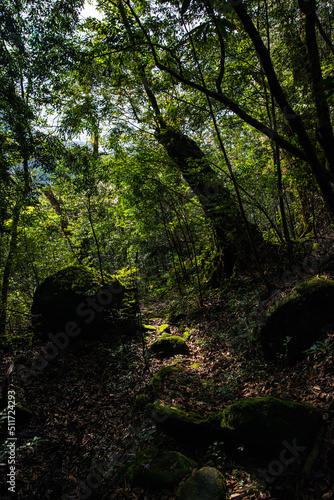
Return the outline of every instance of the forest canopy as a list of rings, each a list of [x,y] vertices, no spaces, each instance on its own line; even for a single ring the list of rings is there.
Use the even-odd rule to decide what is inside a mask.
[[[334,82],[333,7],[330,2],[295,0],[290,2],[197,0],[145,2],[124,0],[96,2],[103,19],[81,17],[83,1],[1,1],[1,121],[0,125],[1,159],[0,225],[1,229],[1,332],[15,333],[26,321],[36,286],[52,273],[71,264],[81,264],[137,280],[144,294],[175,289],[181,297],[196,296],[201,303],[203,288],[218,285],[242,268],[260,275],[268,288],[268,279],[261,263],[261,252],[280,247],[291,256],[298,242],[327,232],[334,215],[334,158],[333,117]]]

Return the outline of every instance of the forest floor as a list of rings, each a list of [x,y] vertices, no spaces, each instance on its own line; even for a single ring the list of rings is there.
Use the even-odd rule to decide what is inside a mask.
[[[20,363],[31,367],[41,348],[16,351],[2,359],[2,372],[11,371],[12,385],[21,404],[33,411],[33,417],[28,427],[17,430],[16,454],[16,479],[18,500],[41,499],[59,500],[85,498],[108,500],[115,499],[160,500],[175,499],[175,491],[159,493],[132,487],[125,481],[124,470],[136,453],[152,445],[181,451],[202,466],[207,465],[217,467],[225,476],[229,500],[260,499],[260,498],[314,500],[334,498],[334,361],[331,354],[334,347],[334,332],[328,332],[328,341],[319,345],[303,361],[292,367],[285,366],[283,358],[280,365],[265,364],[255,351],[251,351],[247,338],[249,327],[256,319],[259,309],[260,285],[249,282],[243,275],[223,292],[213,292],[205,298],[202,309],[185,311],[180,325],[171,327],[171,333],[188,333],[189,355],[160,360],[143,356],[142,341],[140,337],[118,347],[97,343],[81,343],[62,352],[43,369],[23,382],[20,378],[18,368]],[[204,415],[222,409],[236,400],[268,395],[299,402],[307,402],[322,410],[324,418],[324,427],[314,446],[271,483],[263,486],[256,471],[240,465],[228,458],[218,443],[203,448],[184,447],[160,434],[152,421],[145,414],[145,403],[155,401]],[[167,322],[163,313],[169,304],[159,300],[141,308],[142,323],[157,326]],[[176,363],[186,369],[161,386],[157,395],[152,388],[152,377],[161,367]],[[275,293],[282,296],[296,283],[291,279]],[[5,457],[1,457],[2,480],[5,476]],[[148,336],[147,345],[159,335],[154,331]],[[2,429],[1,442],[6,438]]]

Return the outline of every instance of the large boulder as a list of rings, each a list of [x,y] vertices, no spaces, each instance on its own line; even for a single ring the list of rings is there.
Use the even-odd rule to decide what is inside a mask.
[[[179,354],[182,355],[189,355],[189,349],[185,341],[182,337],[176,335],[162,334],[161,337],[154,341],[148,349],[148,353],[152,356],[158,358],[166,358],[174,356]]]
[[[254,332],[253,338],[261,347],[264,357],[268,361],[275,361],[281,359],[289,363],[293,363],[301,359],[305,355],[304,351],[311,347],[316,341],[324,338],[327,327],[334,328],[334,280],[314,278],[299,285],[281,301],[276,304],[269,312],[263,325]]]
[[[153,389],[155,393],[159,392],[163,385],[168,382],[177,380],[179,374],[185,371],[184,367],[175,364],[173,365],[165,366],[159,369],[154,375],[151,381]]]
[[[216,440],[220,440],[222,433],[220,427],[220,414],[213,414],[206,419],[194,412],[187,412],[174,407],[165,406],[155,402],[147,405],[146,410],[147,415],[154,420],[159,430],[168,435],[180,441],[185,441],[194,445],[206,443]]]
[[[111,332],[116,319],[124,306],[125,289],[118,279],[108,274],[104,274],[104,283],[102,283],[99,273],[92,269],[84,266],[71,266],[57,272],[44,280],[37,288],[34,295],[31,313],[35,337],[43,342],[52,340],[59,332],[71,338],[86,339],[94,339],[104,332]]]
[[[126,472],[126,478],[130,483],[144,488],[149,487],[153,489],[158,489],[161,491],[165,489],[173,490],[175,486],[197,466],[197,463],[178,452],[174,451],[164,451],[154,448],[150,448],[137,454],[133,463],[128,468]]]
[[[159,430],[181,442],[191,443],[195,446],[205,444],[216,441],[223,442],[231,453],[237,452],[238,449],[244,449],[246,455],[257,459],[259,455],[264,456],[280,452],[286,442],[290,446],[307,446],[321,426],[322,416],[320,410],[306,403],[300,403],[281,400],[270,396],[259,398],[250,398],[232,404],[220,412],[212,412],[205,417],[193,412],[187,412],[174,407],[165,406],[158,403],[151,403],[146,406],[147,415],[154,420]]]
[[[210,467],[204,467],[196,471],[191,477],[190,477],[178,488],[176,496],[177,500],[226,500],[226,491],[224,483],[225,481],[223,476],[217,469]]]
[[[221,427],[225,443],[232,445],[236,450],[238,446],[246,447],[245,451],[255,454],[259,451],[279,452],[286,442],[290,446],[306,447],[321,425],[322,415],[318,409],[306,403],[300,403],[281,400],[270,396],[259,398],[250,398],[234,403],[221,412]]]

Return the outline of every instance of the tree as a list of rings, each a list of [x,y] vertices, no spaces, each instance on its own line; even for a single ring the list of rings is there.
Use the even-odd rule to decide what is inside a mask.
[[[104,69],[103,75],[108,76],[113,94],[117,92],[111,85],[118,80],[118,91],[126,94],[136,119],[140,124],[148,122],[159,143],[163,145],[166,151],[198,198],[207,217],[211,220],[217,239],[217,244],[224,257],[224,269],[226,274],[230,276],[237,258],[242,252],[249,254],[248,250],[250,246],[247,236],[251,231],[247,230],[248,223],[245,215],[242,215],[242,204],[239,198],[239,205],[223,181],[210,164],[206,156],[196,142],[180,129],[179,125],[172,120],[164,100],[160,98],[161,106],[154,88],[156,84],[150,70],[150,54],[146,52],[139,53],[136,49],[137,34],[133,32],[129,19],[122,2],[118,2],[117,10],[110,8],[114,15],[118,12],[123,25],[122,36],[118,21],[114,18],[104,26],[87,25],[97,31],[96,39],[92,44],[91,52],[87,57],[90,65],[93,58],[106,66],[108,70]],[[117,47],[115,56],[111,56],[108,51],[103,55],[106,32],[113,29],[117,24]],[[136,96],[139,81],[146,94],[146,102]],[[127,46],[130,41],[130,48],[128,52],[132,59],[126,56],[122,50],[122,44]],[[160,82],[161,87],[171,87],[170,82]],[[126,72],[122,70],[121,65],[126,57]],[[150,106],[151,111],[146,111],[144,107]],[[108,66],[113,60],[112,71]],[[119,88],[120,81],[122,81],[121,92]],[[92,64],[96,68],[96,61]],[[131,77],[128,76],[131,70]]]
[[[2,106],[2,154],[6,159],[7,178],[10,170],[15,170],[15,176],[11,175],[15,188],[10,194],[15,196],[11,217],[12,221],[7,256],[5,260],[2,277],[0,307],[0,335],[4,334],[7,314],[6,310],[12,270],[18,239],[18,227],[22,209],[32,203],[33,189],[30,169],[35,165],[45,160],[45,154],[40,150],[41,143],[48,143],[47,138],[40,139],[44,134],[37,129],[42,123],[38,116],[41,111],[41,106],[48,102],[51,88],[57,72],[71,63],[68,59],[70,55],[70,44],[64,45],[79,18],[77,10],[82,4],[81,0],[70,6],[61,1],[29,3],[31,2],[13,2],[1,1],[0,15],[1,37],[0,47],[1,69],[0,77],[1,85],[0,97]]]
[[[316,0],[293,2],[293,11],[302,18],[305,31],[305,40],[302,54],[306,53],[311,90],[311,100],[307,106],[315,109],[318,125],[316,137],[310,132],[298,109],[300,102],[291,103],[291,97],[282,85],[265,42],[265,38],[255,24],[258,14],[256,6],[251,1],[247,7],[243,1],[232,0],[228,3],[218,2],[213,6],[210,2],[196,3],[184,2],[177,16],[177,4],[170,2],[173,13],[174,31],[179,39],[172,42],[159,30],[161,23],[157,20],[158,16],[164,16],[164,7],[157,7],[153,16],[143,15],[139,7],[127,2],[133,21],[141,30],[143,38],[136,41],[143,47],[149,47],[157,68],[185,86],[202,93],[208,98],[222,105],[252,127],[268,137],[287,153],[309,164],[330,212],[334,217],[334,197],[332,187],[333,175],[333,132],[331,122],[331,111],[324,83],[328,69],[324,70],[319,47],[319,35],[316,28],[322,25],[316,12],[317,5]],[[280,120],[284,120],[288,133],[278,131],[260,119],[256,110],[252,109],[251,102],[243,104],[231,98],[223,87],[226,66],[230,62],[228,56],[228,43],[246,43],[253,55],[258,61],[265,77],[264,84],[268,86],[280,112]],[[191,57],[179,56],[180,45],[184,49],[190,43],[186,23],[193,24],[199,13],[204,21],[197,29],[197,34],[202,30],[214,29],[218,42],[218,56],[212,60],[218,69],[207,66],[202,70],[208,81],[207,85],[200,77],[200,72],[194,73],[198,61]],[[230,16],[237,28],[237,34],[226,36],[226,16]],[[268,4],[268,14],[278,26],[279,22],[275,17],[275,2]],[[265,89],[262,83],[259,88],[263,94]],[[211,82],[215,83],[216,89],[212,87]],[[326,56],[332,58],[332,53]],[[225,17],[221,18],[222,12]]]

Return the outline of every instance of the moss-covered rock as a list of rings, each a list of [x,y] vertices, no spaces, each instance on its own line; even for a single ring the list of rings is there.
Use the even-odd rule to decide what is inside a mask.
[[[232,444],[236,447],[244,444],[250,451],[259,449],[280,450],[284,441],[292,444],[294,439],[299,446],[306,446],[309,441],[314,435],[316,431],[320,426],[322,419],[321,411],[306,403],[299,403],[281,400],[273,397],[268,396],[261,398],[254,398],[247,399],[234,403],[226,408],[221,414],[221,426],[224,436],[223,440]]]
[[[226,500],[226,496],[225,481],[223,476],[217,469],[210,467],[203,467],[197,471],[190,477],[178,488],[176,496],[177,500]]]
[[[189,355],[189,349],[184,339],[178,336],[171,335],[167,334],[163,334],[159,339],[152,343],[148,350],[149,354],[157,358],[167,358],[178,354],[183,355]]]
[[[146,333],[151,333],[156,331],[157,330],[156,326],[152,325],[144,324],[143,323],[142,328],[145,334]]]
[[[135,458],[134,463],[129,466],[126,472],[126,479],[132,484],[142,487],[148,487],[153,489],[157,489],[161,491],[165,489],[172,489],[197,466],[196,462],[175,451],[163,451],[151,448],[138,453]]]
[[[101,333],[108,331],[124,305],[123,301],[126,290],[116,277],[105,274],[103,284],[98,272],[85,266],[70,266],[50,276],[42,283],[38,287],[35,292],[31,312],[35,335],[39,340],[46,341],[50,339],[49,333],[54,336],[60,332],[64,333],[71,338],[77,337],[81,339],[94,339]]]
[[[168,380],[173,379],[175,379],[178,373],[182,372],[186,369],[184,367],[176,365],[168,365],[170,366],[165,366],[159,369],[154,375],[152,379],[152,385],[154,392],[158,392],[162,385],[164,381],[168,378]]]
[[[327,326],[333,328],[334,324],[334,280],[314,278],[299,285],[281,301],[270,310],[264,324],[254,332],[253,339],[260,344],[266,361],[274,361],[281,357],[288,362],[293,363],[301,359],[304,355],[304,351],[309,348],[318,340],[324,337]]]
[[[227,450],[233,454],[241,447],[244,451],[244,457],[250,458],[256,462],[258,458],[263,459],[281,451],[285,442],[292,446],[307,447],[322,424],[322,414],[318,409],[306,403],[299,403],[282,400],[268,396],[261,398],[252,398],[234,403],[226,408],[221,412],[212,412],[205,418],[195,412],[186,412],[177,408],[153,403],[146,406],[147,415],[153,419],[159,430],[179,441],[190,443],[195,446],[215,442],[213,441],[223,442]]]
[[[169,333],[171,333],[170,326],[167,324],[164,324],[160,325],[157,329],[158,333],[161,335],[165,333],[171,334]]]
[[[146,406],[146,411],[149,417],[153,419],[159,429],[163,432],[181,441],[188,441],[195,445],[199,443],[204,443],[220,439],[222,435],[220,424],[220,418],[214,415],[214,417],[204,418],[194,412],[188,412],[172,407],[161,405],[157,403],[153,403]]]

